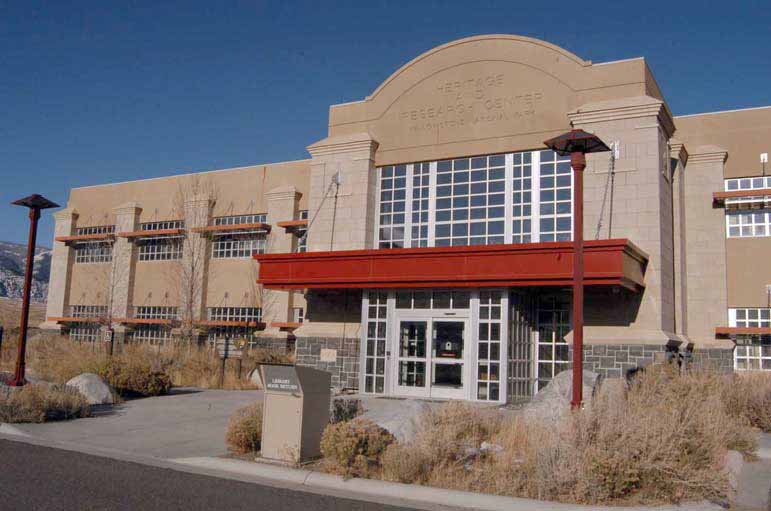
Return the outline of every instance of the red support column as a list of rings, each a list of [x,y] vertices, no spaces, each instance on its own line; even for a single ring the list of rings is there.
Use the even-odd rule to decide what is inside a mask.
[[[25,359],[31,288],[31,283],[33,271],[37,229],[38,221],[40,217],[40,208],[29,208],[29,215],[30,223],[26,262],[22,309],[21,311],[20,330],[17,359],[16,363],[14,379],[10,384],[12,386],[22,386],[26,383],[25,378]]]
[[[573,358],[572,398],[571,407],[576,408],[581,407],[582,397],[583,345],[584,295],[584,248],[583,225],[583,175],[586,165],[585,153],[580,152],[571,152],[571,162],[574,178],[574,215],[573,230],[574,242],[573,265]]]

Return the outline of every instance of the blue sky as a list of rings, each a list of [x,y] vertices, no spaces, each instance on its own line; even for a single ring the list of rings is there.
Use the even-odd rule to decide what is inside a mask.
[[[645,56],[675,114],[771,105],[771,15],[768,2],[713,2],[553,2],[481,1],[448,2],[410,1],[299,2],[123,1],[44,2],[0,0],[0,240],[25,242],[28,222],[24,211],[7,203],[30,193],[41,193],[64,206],[70,187],[308,157],[304,147],[325,136],[329,104],[362,99],[400,66],[431,47],[465,36],[488,33],[512,33],[544,39],[595,62]],[[48,213],[41,222],[40,243],[51,246],[53,223]]]

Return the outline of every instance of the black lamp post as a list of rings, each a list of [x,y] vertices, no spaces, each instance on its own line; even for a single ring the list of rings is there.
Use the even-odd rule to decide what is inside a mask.
[[[32,274],[33,270],[38,221],[40,217],[40,210],[45,209],[59,207],[59,205],[38,194],[34,194],[11,203],[29,208],[30,225],[25,270],[25,275],[20,325],[20,332],[18,350],[14,379],[10,382],[10,386],[22,386],[26,383],[25,378],[25,358],[30,299]]]
[[[574,129],[569,132],[544,142],[545,145],[562,156],[570,155],[574,178],[574,216],[573,229],[574,243],[573,266],[573,360],[572,397],[571,406],[575,408],[580,407],[582,399],[583,346],[584,272],[583,205],[583,175],[586,165],[585,153],[590,153],[610,151],[609,147],[596,136],[579,129]]]

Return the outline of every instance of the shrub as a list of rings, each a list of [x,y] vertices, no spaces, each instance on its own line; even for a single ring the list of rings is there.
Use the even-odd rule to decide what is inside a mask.
[[[163,395],[168,393],[171,387],[171,379],[166,373],[155,367],[152,362],[140,356],[124,356],[105,360],[97,373],[103,379],[122,397],[143,397]]]
[[[363,412],[363,407],[359,399],[352,399],[338,398],[333,400],[332,405],[331,418],[330,422],[335,423],[349,421],[362,414]]]
[[[0,387],[0,422],[16,423],[29,422],[38,423],[56,420],[64,420],[89,416],[90,408],[85,398],[76,390],[60,385],[29,384],[19,389],[13,389],[6,387]]]
[[[727,375],[723,377],[725,382],[721,396],[728,412],[732,415],[746,421],[754,427],[766,432],[771,432],[771,372],[760,373],[754,372],[752,373]]]
[[[321,442],[321,450],[328,468],[332,471],[348,477],[369,477],[379,474],[381,465],[381,458],[387,447],[395,441],[394,436],[371,421],[364,419],[355,419],[350,421],[331,424],[324,429]]]
[[[226,443],[231,451],[238,454],[246,454],[259,451],[261,442],[263,407],[261,402],[256,402],[248,406],[240,408],[231,416],[226,436]]]

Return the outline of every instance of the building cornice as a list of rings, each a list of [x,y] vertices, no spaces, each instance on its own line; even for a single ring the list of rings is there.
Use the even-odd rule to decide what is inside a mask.
[[[113,208],[113,212],[117,215],[124,214],[130,214],[141,213],[142,209],[138,202],[129,202]]]
[[[694,147],[689,153],[689,163],[717,163],[724,164],[728,157],[728,151],[721,147],[712,145]]]
[[[76,209],[71,207],[67,207],[52,214],[55,220],[59,221],[60,220],[74,220],[78,218],[79,214]]]
[[[378,142],[373,139],[369,133],[357,133],[350,135],[345,135],[333,137],[328,137],[308,146],[307,149],[314,158],[334,154],[367,152],[371,155],[376,151],[379,145]]]
[[[681,162],[682,165],[685,166],[689,158],[689,154],[684,144],[680,141],[676,139],[670,139],[670,158],[676,159]]]
[[[584,104],[568,114],[568,118],[574,126],[584,125],[593,123],[629,119],[649,117],[656,117],[667,138],[671,137],[675,129],[672,115],[667,106],[663,101],[646,96]]]
[[[265,192],[265,197],[267,201],[272,201],[298,200],[302,197],[302,193],[297,190],[294,186],[289,185],[275,188],[269,191]]]

